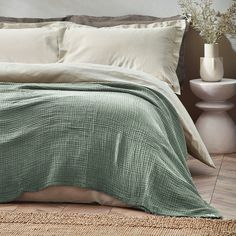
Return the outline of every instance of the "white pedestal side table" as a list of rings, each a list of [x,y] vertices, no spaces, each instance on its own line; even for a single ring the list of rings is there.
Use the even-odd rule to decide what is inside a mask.
[[[227,110],[232,109],[235,105],[227,100],[232,97],[236,94],[236,80],[225,78],[218,82],[205,82],[200,79],[190,80],[190,86],[193,93],[199,98],[203,100],[203,101],[197,103],[196,107],[200,108],[203,112],[198,119],[196,123],[196,126],[207,148],[210,153],[231,153],[236,152],[236,127],[232,118],[228,115]]]

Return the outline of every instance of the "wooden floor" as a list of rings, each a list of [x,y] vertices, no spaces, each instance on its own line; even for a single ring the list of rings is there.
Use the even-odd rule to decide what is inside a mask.
[[[203,164],[194,159],[189,160],[189,167],[195,184],[199,192],[205,201],[209,203],[217,209],[223,214],[224,218],[232,218],[236,219],[236,153],[232,154],[222,155],[216,155],[212,157],[216,166],[216,169],[209,168]]]
[[[216,208],[223,214],[224,218],[232,218],[236,219],[236,152],[235,154],[219,155],[214,155],[213,159],[216,165],[216,169],[210,168],[198,161],[191,158],[188,162],[193,179],[202,197],[209,203]],[[141,211],[130,209],[121,208],[104,206],[80,204],[53,204],[31,203],[14,203],[10,204],[0,204],[0,211],[30,212],[69,212],[85,214],[114,214],[141,217],[148,214]]]

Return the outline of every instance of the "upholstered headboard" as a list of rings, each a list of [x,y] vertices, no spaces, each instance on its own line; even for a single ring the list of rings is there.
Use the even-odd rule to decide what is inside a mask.
[[[176,15],[180,13],[180,9],[178,7],[177,0],[170,0],[166,1],[160,0],[39,0],[0,0],[0,16],[17,17],[39,17],[43,18],[54,17],[59,17],[67,15],[80,15],[109,16],[114,16],[132,14],[136,14],[149,15],[163,17]],[[184,83],[181,99],[194,120],[196,119],[200,111],[193,105],[196,103],[197,99],[191,92],[189,88],[189,84],[188,80],[194,79],[199,77],[199,59],[203,54],[203,42],[197,33],[191,30],[187,35],[187,42],[185,50],[185,59],[186,79]],[[235,65],[236,57],[236,42],[227,38],[223,38],[220,43],[220,53],[224,60],[225,77],[236,78],[236,69]],[[220,10],[226,9],[232,2],[232,0],[215,0],[214,3],[216,8]],[[232,110],[232,114],[236,121],[236,112]],[[235,45],[233,50],[232,43]]]

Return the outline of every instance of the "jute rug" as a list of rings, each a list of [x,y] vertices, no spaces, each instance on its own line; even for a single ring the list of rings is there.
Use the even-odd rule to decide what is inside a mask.
[[[71,213],[20,213],[0,212],[0,236],[15,236],[28,235],[33,236],[37,235],[50,236],[65,236],[84,235],[88,236],[107,235],[116,236],[120,235],[125,236],[137,236],[153,235],[178,236],[236,236],[236,220],[213,220],[207,219],[185,218],[150,216],[139,218],[141,217],[127,217],[108,215],[83,215]]]

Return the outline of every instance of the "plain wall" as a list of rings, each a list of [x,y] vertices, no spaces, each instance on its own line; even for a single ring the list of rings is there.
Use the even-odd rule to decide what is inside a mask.
[[[106,15],[115,16],[129,14],[140,14],[158,16],[162,17],[176,15],[181,13],[176,0],[98,0],[0,0],[0,15],[3,16],[26,17],[54,17],[63,16],[71,14],[80,14],[101,16]],[[189,80],[199,78],[199,65],[200,57],[203,56],[203,41],[195,31],[190,30],[186,39],[185,56],[186,80],[184,81],[182,94],[180,98],[183,103],[194,120],[199,116],[200,112],[194,105],[198,100],[191,92],[189,86]],[[229,41],[227,38],[223,38],[220,42],[220,53],[224,60],[225,77],[236,79],[236,42]],[[214,3],[216,9],[221,10],[227,9],[233,1],[231,0],[215,0]],[[235,107],[230,113],[234,120],[236,121]],[[235,49],[234,51],[231,45],[232,42],[235,44]],[[232,100],[235,104],[236,100],[236,96]]]
[[[54,17],[61,16],[69,14],[82,14],[102,16],[105,15],[111,15],[115,16],[127,14],[144,14],[164,17],[178,14],[180,11],[178,7],[177,0],[0,0],[0,15],[22,17]],[[215,0],[214,3],[216,8],[220,10],[225,10],[230,4],[233,0]]]

